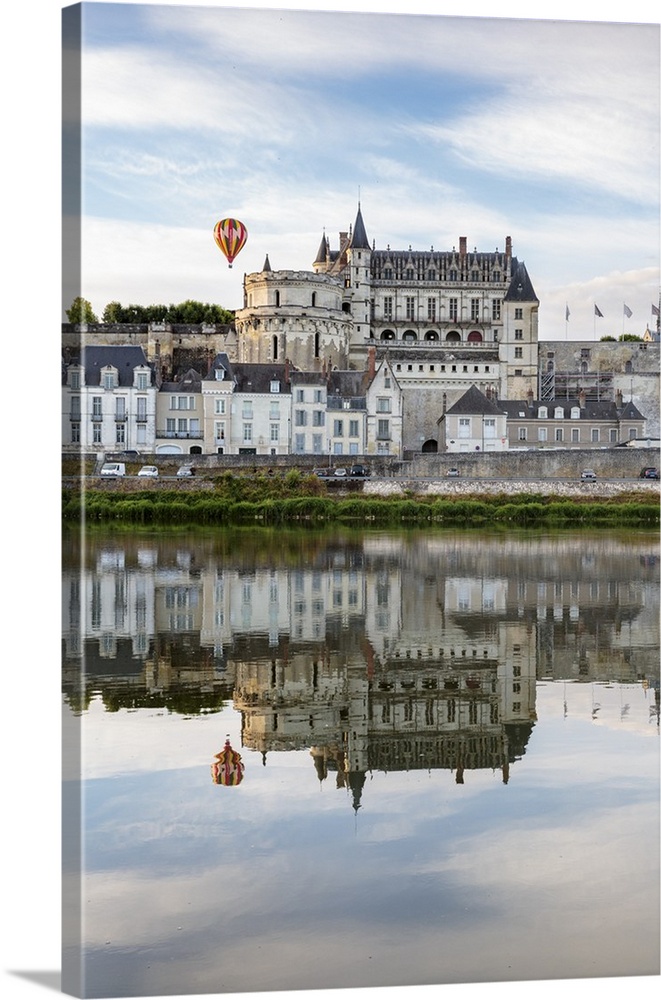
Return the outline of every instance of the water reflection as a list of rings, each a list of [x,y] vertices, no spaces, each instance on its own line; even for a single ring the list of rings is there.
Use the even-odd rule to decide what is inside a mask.
[[[370,987],[658,974],[658,756],[659,542],[654,534],[395,533],[225,532],[180,534],[88,534],[81,551],[77,537],[67,538],[63,610],[65,733],[82,752],[66,780],[64,896],[71,901],[71,919],[64,929],[64,969],[82,970],[88,997]]]
[[[96,692],[108,710],[156,706],[187,715],[220,711],[229,701],[241,716],[241,745],[266,757],[273,751],[309,749],[316,775],[350,791],[353,808],[359,809],[368,772],[448,769],[460,785],[473,770],[490,769],[509,782],[511,768],[526,752],[536,720],[536,685],[543,680],[636,684],[650,687],[650,712],[658,718],[659,583],[658,538],[649,534],[486,535],[479,533],[256,533],[235,531],[207,535],[90,535],[82,553],[72,538],[64,574],[64,688],[68,703],[83,712]]]

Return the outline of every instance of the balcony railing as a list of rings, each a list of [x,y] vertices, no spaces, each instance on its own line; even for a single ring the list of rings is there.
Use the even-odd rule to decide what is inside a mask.
[[[202,430],[192,431],[193,430],[183,431],[157,430],[156,437],[170,439],[202,439],[204,435]]]

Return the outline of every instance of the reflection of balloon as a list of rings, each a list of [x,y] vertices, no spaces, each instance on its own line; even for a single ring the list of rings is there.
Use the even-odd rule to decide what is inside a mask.
[[[241,221],[231,218],[226,218],[217,222],[214,228],[214,238],[217,245],[226,257],[228,262],[230,268],[233,261],[244,245],[247,239],[247,229]]]
[[[241,781],[243,777],[244,766],[241,762],[241,755],[232,748],[229,741],[229,737],[227,737],[224,749],[219,753],[215,755],[216,760],[211,765],[211,773],[214,784],[231,786],[238,785]]]

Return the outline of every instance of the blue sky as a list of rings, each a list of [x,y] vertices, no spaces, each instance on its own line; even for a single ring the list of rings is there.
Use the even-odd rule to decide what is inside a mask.
[[[310,268],[324,230],[336,247],[339,233],[354,221],[359,196],[369,239],[378,246],[451,249],[463,234],[479,250],[500,250],[511,235],[515,254],[525,261],[540,301],[540,334],[543,339],[643,333],[659,294],[659,24],[613,22],[467,17],[393,13],[398,5],[378,4],[383,13],[340,9],[307,11],[264,5],[89,4],[84,4],[83,91],[84,161],[83,292],[100,315],[107,302],[167,303],[193,298],[235,308],[242,304],[242,273],[260,270],[267,252],[273,268]],[[213,224],[224,215],[238,216],[249,229],[248,243],[230,271],[212,241]],[[634,313],[625,323],[624,302]],[[604,318],[595,320],[595,302]]]

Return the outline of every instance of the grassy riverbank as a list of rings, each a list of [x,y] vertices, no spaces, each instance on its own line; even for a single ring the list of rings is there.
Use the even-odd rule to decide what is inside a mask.
[[[426,524],[480,526],[494,523],[524,525],[583,526],[655,526],[659,524],[659,496],[631,488],[631,492],[597,500],[588,496],[568,499],[529,493],[451,496],[419,496],[408,490],[407,495],[384,497],[355,493],[348,496],[328,491],[324,483],[315,477],[293,472],[273,480],[265,476],[237,476],[227,473],[214,479],[204,490],[171,488],[128,490],[119,481],[113,489],[63,490],[62,509],[64,522],[73,523],[84,518],[91,523],[174,525],[226,525],[307,523],[312,522],[373,525]]]

